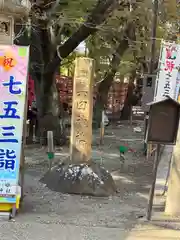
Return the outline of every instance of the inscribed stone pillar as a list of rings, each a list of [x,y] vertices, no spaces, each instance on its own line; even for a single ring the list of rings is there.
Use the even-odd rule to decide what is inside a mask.
[[[86,162],[90,160],[91,156],[92,131],[92,125],[93,103],[93,88],[94,66],[94,60],[89,58],[80,57],[76,59],[74,79],[73,92],[72,116],[71,123],[71,133],[70,154],[71,162],[75,163],[82,162]]]

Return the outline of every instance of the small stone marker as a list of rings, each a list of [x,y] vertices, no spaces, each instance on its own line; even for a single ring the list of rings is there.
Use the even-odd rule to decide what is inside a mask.
[[[49,161],[49,170],[51,170],[52,165],[52,161],[54,157],[54,150],[53,135],[53,131],[48,131],[47,134],[47,145],[48,149],[47,153]]]
[[[75,70],[74,80],[73,93],[72,118],[71,123],[71,133],[70,154],[70,158],[73,163],[86,162],[90,160],[91,156],[92,131],[92,124],[93,102],[93,88],[94,66],[94,60],[89,58],[80,57],[76,59]]]
[[[105,114],[103,109],[102,113],[101,122],[100,135],[100,145],[104,144],[103,143],[104,138],[105,124]]]

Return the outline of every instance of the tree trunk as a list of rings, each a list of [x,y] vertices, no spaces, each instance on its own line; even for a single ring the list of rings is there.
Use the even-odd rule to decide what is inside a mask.
[[[48,28],[48,20],[37,19],[38,25],[38,29],[37,33],[34,33],[34,38],[33,47],[37,49],[36,44],[38,44],[38,51],[40,50],[39,56],[36,51],[37,56],[33,55],[35,60],[39,64],[43,65],[42,69],[37,71],[43,72],[41,79],[41,96],[37,95],[37,99],[40,98],[42,102],[42,106],[39,106],[40,124],[42,125],[41,129],[41,133],[43,132],[44,139],[46,133],[48,129],[54,131],[54,134],[56,128],[56,134],[60,133],[59,122],[59,117],[58,102],[59,100],[55,83],[54,74],[60,65],[61,61],[65,58],[83,41],[90,35],[95,33],[97,30],[96,26],[104,22],[111,12],[118,6],[124,6],[124,1],[120,4],[118,0],[109,0],[105,1],[98,1],[97,4],[88,17],[86,22],[80,26],[80,28],[63,44],[59,48],[54,54],[51,53],[52,49],[52,45],[49,37]],[[38,5],[34,4],[31,10],[32,14],[32,22],[34,21],[33,16],[36,18],[35,14],[40,12],[43,15],[45,9],[48,10],[47,6],[52,7],[52,5],[44,2]],[[57,143],[60,139],[60,134],[56,139]]]
[[[131,115],[132,107],[132,101],[133,95],[134,85],[131,81],[128,85],[128,89],[126,98],[125,100],[123,109],[121,115],[121,120],[129,120]]]
[[[59,95],[56,86],[55,78],[55,74],[57,69],[51,69],[54,71],[46,71],[48,65],[51,59],[52,53],[52,47],[50,39],[46,21],[42,22],[41,20],[40,25],[32,34],[31,45],[31,57],[30,72],[35,84],[36,101],[38,112],[39,133],[42,144],[47,144],[47,131],[53,131],[54,135],[54,143],[58,145],[62,144],[65,140],[65,138],[62,129],[60,128],[59,111]]]
[[[59,109],[60,103],[59,94],[57,90],[55,78],[55,74],[49,73],[45,73],[42,80],[41,85],[41,100],[43,104],[41,105],[40,112],[40,122],[41,140],[42,144],[46,144],[47,143],[46,139],[47,133],[47,131],[53,131],[54,139],[54,143],[57,145],[62,145],[66,142],[66,138],[64,129],[61,128],[60,121],[60,107]]]
[[[102,120],[102,112],[104,109],[107,102],[108,93],[114,79],[116,73],[115,69],[114,71],[112,70],[111,72],[107,73],[107,74],[104,79],[100,84],[98,88],[98,91],[96,100],[93,111],[94,125],[95,128],[99,128]]]
[[[118,70],[123,54],[125,53],[129,46],[129,40],[135,38],[135,28],[133,23],[127,23],[127,24],[123,32],[121,41],[120,41],[118,46],[114,54],[113,55],[110,65],[109,70],[105,75],[104,79],[100,84],[98,88],[98,92],[97,97],[94,108],[94,122],[95,120],[97,126],[99,126],[101,121],[101,117],[102,115],[101,113],[107,103],[107,99],[109,90],[113,82],[115,75]]]
[[[41,94],[41,90],[42,74],[38,73],[36,73],[36,77],[35,75],[33,79],[34,81],[35,92],[36,100],[36,106],[38,111],[37,112],[37,118],[35,128],[35,130],[36,139],[39,143],[40,139],[40,110],[42,107],[42,103],[40,98]]]
[[[132,106],[136,105],[137,99],[138,98],[134,95],[133,91],[134,93],[135,84],[134,86],[134,81],[136,77],[136,69],[133,69],[131,73],[131,75],[129,81],[127,94],[124,105],[121,116],[121,120],[130,120],[131,115],[132,111]]]

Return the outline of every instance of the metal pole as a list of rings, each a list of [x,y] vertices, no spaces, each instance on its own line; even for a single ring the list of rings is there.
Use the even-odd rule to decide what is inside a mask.
[[[154,161],[153,174],[153,180],[151,188],[149,194],[148,206],[147,213],[147,220],[151,220],[152,210],[153,204],[154,194],[156,181],[157,171],[159,163],[160,151],[160,144],[157,144],[156,154],[155,157]]]
[[[155,57],[156,45],[156,31],[157,27],[158,13],[158,9],[159,3],[158,5],[158,0],[154,0],[153,7],[153,17],[152,30],[152,34],[151,49],[151,55],[149,69],[149,74],[152,74],[154,70]]]

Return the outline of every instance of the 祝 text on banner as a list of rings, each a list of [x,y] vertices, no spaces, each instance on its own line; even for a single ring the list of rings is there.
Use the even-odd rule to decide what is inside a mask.
[[[7,199],[16,195],[16,191],[19,177],[19,172],[21,149],[22,139],[23,123],[24,113],[24,109],[26,97],[27,73],[28,69],[29,47],[13,46],[6,46],[0,45],[0,202],[2,202],[2,198]],[[10,199],[9,202],[13,202]]]

